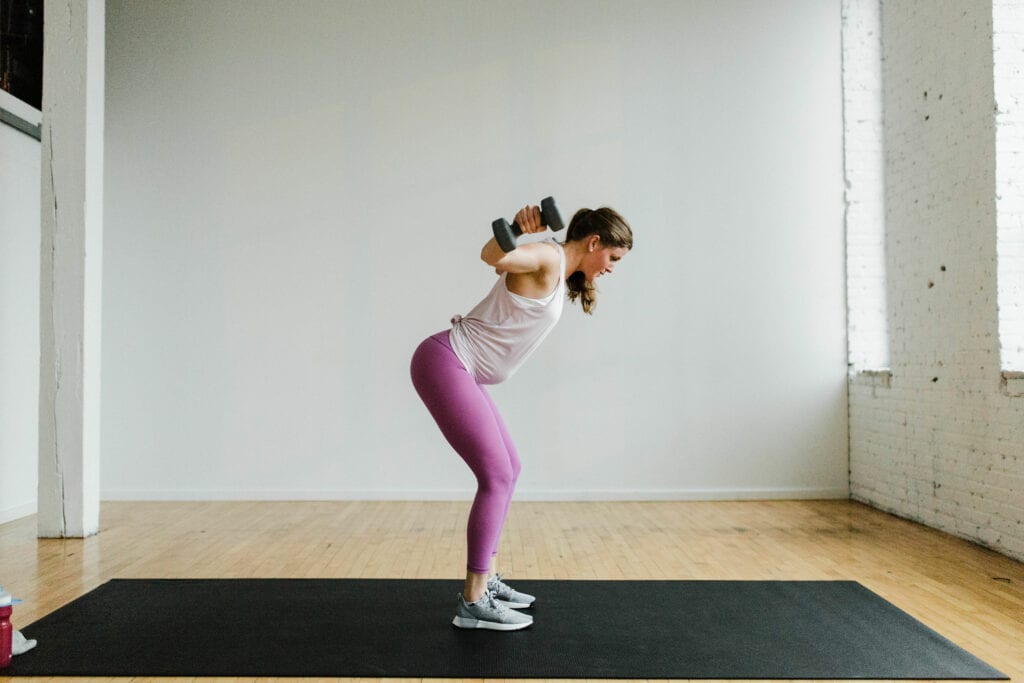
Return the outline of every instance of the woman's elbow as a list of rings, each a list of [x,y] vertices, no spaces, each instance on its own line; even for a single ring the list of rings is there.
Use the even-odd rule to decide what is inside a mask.
[[[489,265],[489,266],[494,267],[504,258],[505,254],[497,244],[493,238],[484,245],[484,246],[481,252],[480,259]]]

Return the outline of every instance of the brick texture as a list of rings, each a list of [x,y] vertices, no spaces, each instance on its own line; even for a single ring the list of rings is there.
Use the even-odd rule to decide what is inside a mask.
[[[1000,9],[989,0],[904,0],[881,3],[885,234],[889,355],[889,374],[853,372],[850,379],[851,489],[853,498],[981,544],[1024,560],[1024,398],[1006,390],[1000,359],[999,286],[997,232],[997,185],[1011,162],[997,155],[997,125],[1006,127],[1003,108],[996,114],[994,49],[1006,44],[1021,53],[1019,35],[993,38],[993,28],[1002,28]],[[851,331],[851,348],[858,342]]]

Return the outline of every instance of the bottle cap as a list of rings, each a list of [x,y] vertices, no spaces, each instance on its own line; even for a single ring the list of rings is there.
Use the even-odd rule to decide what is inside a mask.
[[[7,607],[12,606],[13,602],[11,594],[6,592],[0,592],[0,607]]]

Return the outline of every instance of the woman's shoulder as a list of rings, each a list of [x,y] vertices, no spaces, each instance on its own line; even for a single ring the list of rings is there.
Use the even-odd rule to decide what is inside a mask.
[[[528,254],[540,264],[544,270],[559,266],[563,257],[562,247],[555,240],[545,240],[521,245],[517,248]]]
[[[544,256],[544,260],[548,263],[552,263],[556,266],[560,264],[564,256],[564,251],[560,243],[553,239],[549,239],[534,243],[539,249],[543,250]]]
[[[562,255],[559,246],[545,242],[531,242],[519,245],[513,251],[505,253],[499,260],[490,263],[499,275],[506,272],[513,274],[528,275],[535,278],[546,278],[550,274],[558,272],[562,263]]]
[[[506,280],[509,291],[530,298],[542,298],[556,289],[558,281],[562,279],[562,269],[563,258],[560,246],[552,241],[540,241],[520,245],[517,249],[523,262],[531,265],[518,271],[509,272]]]

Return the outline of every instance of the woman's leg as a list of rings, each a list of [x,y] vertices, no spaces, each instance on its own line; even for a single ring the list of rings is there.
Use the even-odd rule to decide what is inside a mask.
[[[468,465],[476,477],[478,486],[467,524],[467,588],[482,594],[481,576],[485,585],[492,554],[497,546],[518,468],[513,467],[499,423],[492,408],[493,403],[464,367],[441,335],[436,335],[422,342],[413,357],[411,372],[414,386],[447,440]],[[479,595],[471,594],[464,597],[471,602]]]
[[[514,492],[521,470],[521,462],[515,445],[497,406],[485,387],[481,385],[480,390],[488,404],[502,437],[512,470],[512,479],[504,509],[501,526],[503,530],[510,507]],[[492,577],[496,572],[496,562],[500,541],[499,535],[491,554],[491,562],[489,566],[489,573]]]

